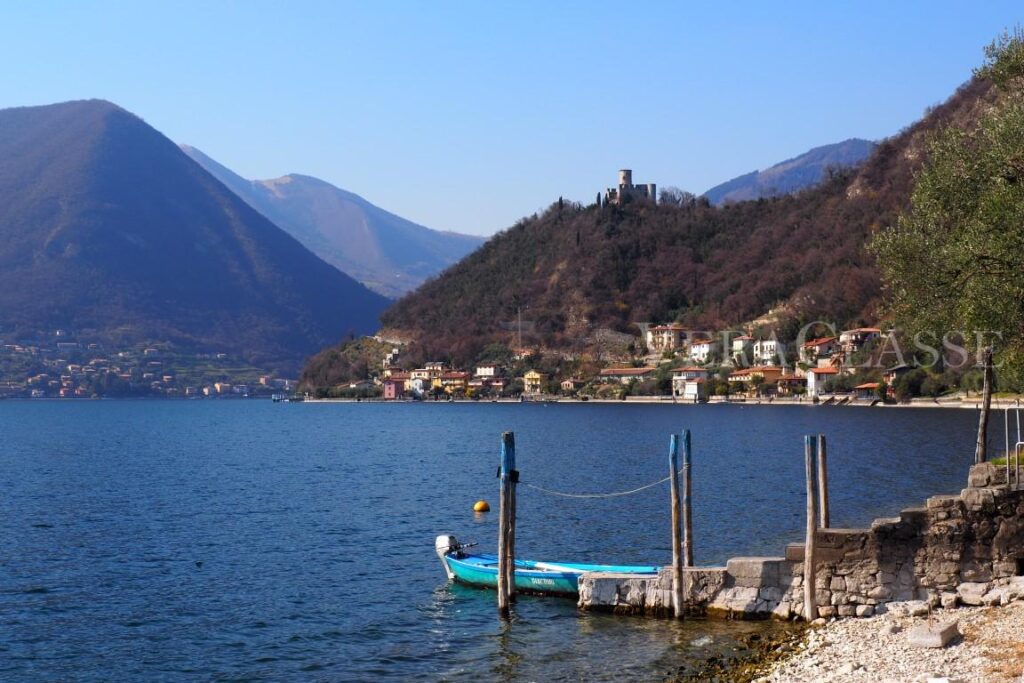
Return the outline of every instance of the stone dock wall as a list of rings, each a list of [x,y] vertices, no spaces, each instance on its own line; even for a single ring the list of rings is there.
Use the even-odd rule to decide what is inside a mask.
[[[866,617],[892,609],[926,612],[929,608],[1006,603],[1024,595],[1024,570],[1024,490],[1012,490],[1006,485],[1005,472],[987,463],[972,467],[967,488],[957,495],[931,497],[924,507],[905,509],[896,517],[878,519],[867,529],[820,529],[816,536],[816,600],[818,617],[849,616]],[[730,618],[794,618],[803,614],[803,544],[793,544],[779,557],[741,557],[730,559],[724,567],[701,567],[684,569],[684,589],[689,613]],[[583,609],[660,616],[672,615],[671,568],[665,567],[656,578],[624,574],[584,574],[580,579],[579,606]]]

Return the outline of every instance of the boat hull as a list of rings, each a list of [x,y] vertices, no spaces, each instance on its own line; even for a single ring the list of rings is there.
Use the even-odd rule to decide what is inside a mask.
[[[572,596],[578,595],[578,579],[584,572],[628,573],[655,576],[660,568],[653,566],[631,566],[536,562],[527,560],[516,560],[514,567],[514,583],[516,591],[526,593]],[[498,575],[497,557],[493,555],[468,555],[460,553],[445,554],[443,561],[449,574],[455,581],[469,585],[486,588],[496,588]]]

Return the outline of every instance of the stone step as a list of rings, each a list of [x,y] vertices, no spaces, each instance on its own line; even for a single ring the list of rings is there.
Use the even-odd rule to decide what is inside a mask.
[[[902,523],[903,521],[901,517],[887,517],[885,518],[878,518],[873,521],[871,525],[871,530],[876,530],[887,527],[893,527]]]
[[[792,562],[802,562],[805,556],[805,546],[801,543],[794,543],[792,544],[788,544],[785,549],[785,560]]]
[[[737,557],[728,559],[726,567],[727,574],[731,577],[736,586],[756,588],[760,587],[780,585],[781,577],[790,575],[786,567],[787,561],[785,557]]]
[[[928,498],[926,504],[927,509],[945,508],[957,506],[961,501],[961,496],[957,494],[955,495],[938,495]]]
[[[905,509],[900,512],[900,516],[903,521],[909,523],[922,523],[928,518],[928,511],[926,507],[915,507]]]

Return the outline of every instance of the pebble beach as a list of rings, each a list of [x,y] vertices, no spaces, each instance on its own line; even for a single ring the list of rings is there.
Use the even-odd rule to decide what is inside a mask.
[[[931,616],[909,616],[892,612],[868,618],[835,620],[817,628],[811,628],[793,650],[793,654],[776,662],[768,673],[754,680],[760,683],[1024,683],[1024,602],[1018,601],[999,607],[966,607],[933,611]],[[916,626],[930,622],[934,625],[957,621],[961,635],[944,648],[921,648],[909,644],[908,633]]]

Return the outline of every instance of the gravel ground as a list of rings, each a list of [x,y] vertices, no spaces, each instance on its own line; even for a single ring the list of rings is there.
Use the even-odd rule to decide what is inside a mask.
[[[943,649],[913,648],[908,642],[908,632],[912,627],[928,622],[928,617],[897,616],[891,613],[865,619],[851,618],[834,621],[810,631],[793,656],[777,664],[768,675],[757,679],[757,683],[926,683],[931,679],[958,681],[965,683],[1024,683],[1024,602],[1017,601],[1002,607],[969,607],[935,611],[932,618],[938,624],[957,619],[962,636]]]

